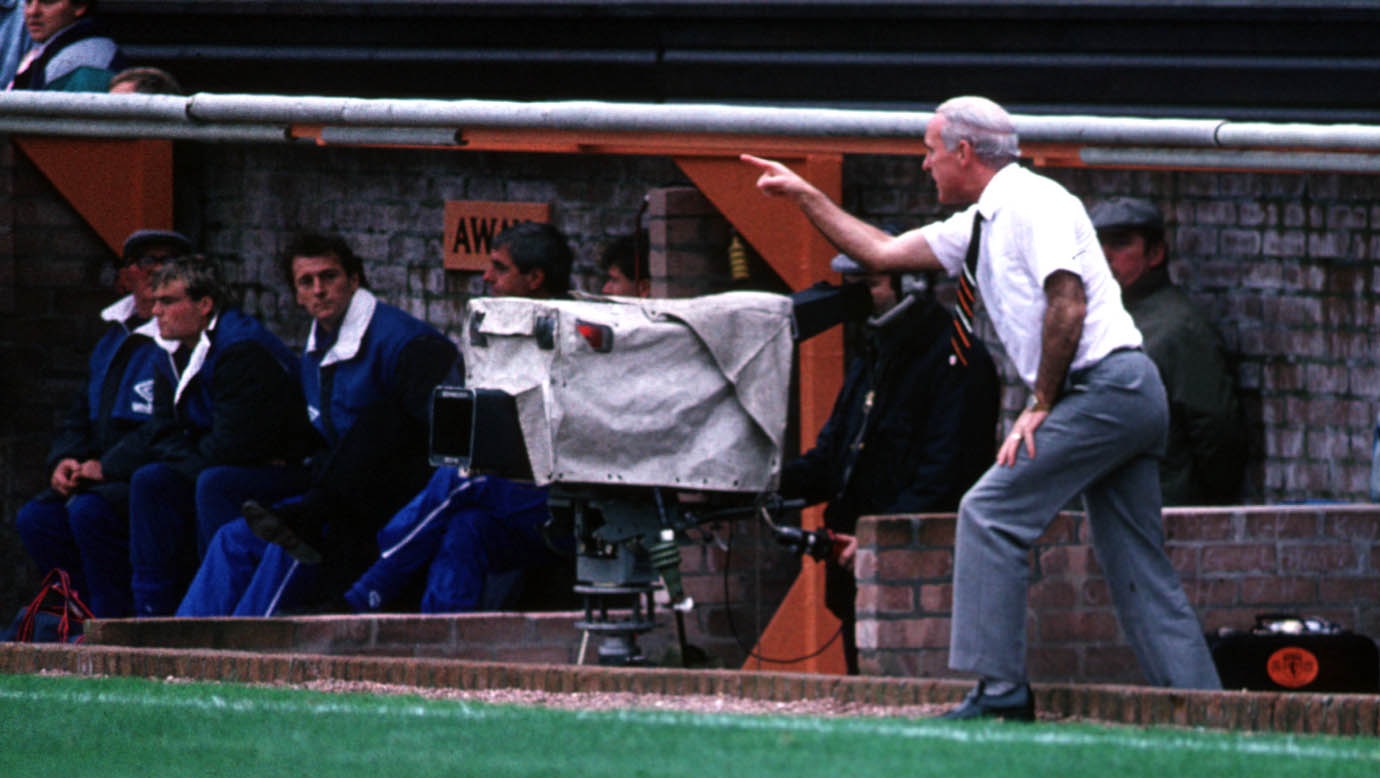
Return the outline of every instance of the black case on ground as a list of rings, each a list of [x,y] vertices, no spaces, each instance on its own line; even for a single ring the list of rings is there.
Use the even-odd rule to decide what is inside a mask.
[[[1327,624],[1334,632],[1303,631],[1295,634],[1268,630],[1268,625],[1282,618],[1315,624],[1321,620],[1266,615],[1259,617],[1257,628],[1251,632],[1235,631],[1207,635],[1209,646],[1225,690],[1238,690],[1361,693],[1380,693],[1380,650],[1371,638]]]

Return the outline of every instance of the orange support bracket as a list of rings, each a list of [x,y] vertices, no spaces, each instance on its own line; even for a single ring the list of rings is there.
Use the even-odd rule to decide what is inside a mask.
[[[756,188],[757,170],[733,157],[678,157],[675,162],[737,230],[793,289],[802,289],[832,273],[827,265],[835,251],[794,204],[781,198],[767,197]],[[759,639],[744,669],[781,669],[805,672],[842,674],[846,671],[841,642],[835,639],[840,623],[824,604],[824,564],[804,561],[801,573]],[[843,380],[843,340],[840,328],[834,328],[799,345],[801,448],[808,449],[828,417]],[[780,160],[837,202],[842,195],[842,154],[819,154]],[[813,507],[803,513],[802,524],[811,530],[822,526],[822,510]]]
[[[121,251],[125,238],[134,230],[143,228],[168,229],[173,228],[173,176],[172,143],[166,140],[118,140],[35,137],[14,138],[14,143],[116,254]]]

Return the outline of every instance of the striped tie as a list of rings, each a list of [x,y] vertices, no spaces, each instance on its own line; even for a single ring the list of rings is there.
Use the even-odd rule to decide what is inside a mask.
[[[972,349],[973,329],[973,319],[975,310],[977,285],[976,274],[983,217],[980,212],[975,211],[971,236],[958,284],[954,314],[955,334],[950,337],[954,355],[964,366],[968,365],[967,352]]]

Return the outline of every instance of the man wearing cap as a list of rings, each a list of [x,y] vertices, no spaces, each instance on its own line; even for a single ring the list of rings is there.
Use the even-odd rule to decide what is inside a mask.
[[[783,163],[742,155],[760,174],[756,185],[764,194],[788,198],[839,249],[873,271],[943,270],[960,278],[959,344],[970,340],[974,299],[980,299],[1012,365],[1033,396],[998,449],[996,461],[961,500],[956,530],[949,666],[979,676],[976,686],[945,718],[997,717],[1033,720],[1035,699],[1028,683],[1025,639],[1031,548],[1067,502],[1081,495],[1092,541],[1122,628],[1149,684],[1215,690],[1221,685],[1199,623],[1163,545],[1158,469],[1168,425],[1168,408],[1158,371],[1140,348],[1141,336],[1123,305],[1083,204],[1056,182],[1020,166],[1016,123],[1002,107],[984,97],[964,96],[941,103],[926,126],[924,169],[932,175],[940,203],[964,208],[948,218],[893,237],[848,213]]]
[[[41,570],[65,568],[97,617],[119,618],[130,614],[127,511],[128,483],[98,483],[79,477],[83,469],[152,416],[155,363],[162,353],[155,343],[158,331],[152,316],[154,304],[150,276],[166,259],[191,252],[191,242],[178,232],[159,230],[137,230],[125,240],[115,276],[115,287],[128,293],[100,314],[110,325],[90,356],[87,383],[60,424],[47,461],[51,472],[49,488],[18,511],[16,525],[24,545]]]
[[[803,498],[810,504],[827,501],[823,521],[841,543],[842,551],[826,567],[826,605],[842,621],[841,632],[849,673],[858,673],[855,622],[856,579],[852,570],[856,523],[861,515],[954,512],[961,497],[991,463],[994,454],[999,404],[999,383],[994,364],[980,341],[959,361],[951,349],[952,315],[936,303],[922,277],[869,272],[842,253],[830,265],[848,283],[866,284],[872,296],[872,315],[866,320],[862,349],[852,361],[830,416],[818,435],[815,447],[784,467],[779,492],[786,499]]]
[[[1164,220],[1156,204],[1144,199],[1121,197],[1099,202],[1089,212],[1113,275],[1122,289],[1122,300],[1144,338],[1144,348],[1158,369],[1167,392],[1170,412],[1168,445],[1160,465],[1160,478],[1164,505],[1218,505],[1238,502],[1247,448],[1245,430],[1230,368],[1218,335],[1197,306],[1169,278]]]

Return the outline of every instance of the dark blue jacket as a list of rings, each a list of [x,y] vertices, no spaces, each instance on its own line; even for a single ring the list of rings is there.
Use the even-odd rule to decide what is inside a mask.
[[[310,523],[330,526],[325,551],[332,561],[325,573],[341,579],[323,581],[323,587],[342,591],[376,556],[376,533],[391,516],[426,485],[433,471],[428,458],[428,431],[432,390],[440,383],[459,381],[458,349],[437,329],[374,297],[367,289],[357,291],[333,340],[323,344],[320,330],[314,326],[302,362],[302,380],[308,400],[307,412],[323,444],[312,454],[312,485],[300,501]]]
[[[302,418],[303,397],[298,377],[298,360],[285,344],[255,319],[233,307],[220,312],[192,354],[186,368],[179,372],[169,351],[158,360],[154,397],[154,418],[101,458],[106,480],[127,480],[140,465],[155,461],[168,463],[191,479],[211,465],[258,465],[276,462],[300,462],[309,450],[312,433]]]
[[[98,457],[152,416],[155,366],[165,354],[153,341],[157,331],[155,321],[136,322],[132,297],[126,297],[103,311],[101,316],[112,324],[96,345],[88,361],[89,372],[85,390],[76,397],[69,411],[60,424],[48,457],[49,471],[62,459],[72,458],[81,461]]]
[[[880,329],[869,325],[864,353],[853,360],[830,417],[817,438],[815,447],[784,468],[780,492],[786,498],[805,498],[811,503],[826,501],[825,522],[831,529],[852,534],[861,515],[954,511],[962,495],[994,461],[1000,386],[990,354],[977,342],[967,366],[951,362],[952,314],[927,300],[916,298],[912,306]]]
[[[966,366],[953,358],[950,336],[954,326],[952,314],[925,298],[919,298],[880,328],[869,325],[864,353],[853,360],[830,417],[817,438],[815,447],[783,468],[780,494],[787,498],[805,498],[810,504],[828,500],[823,517],[827,528],[852,535],[861,515],[955,511],[963,494],[994,462],[1000,385],[993,363],[983,344],[975,340]],[[851,670],[856,670],[856,648],[852,641],[856,586],[852,571],[830,563],[826,568],[825,605],[845,623],[844,651]]]
[[[309,419],[330,448],[338,445],[366,410],[382,403],[392,406],[397,413],[425,424],[428,418],[431,390],[454,370],[458,355],[456,347],[440,331],[393,306],[378,301],[368,290],[359,290],[332,344],[318,345],[318,331],[314,327],[302,360],[302,381]]]

